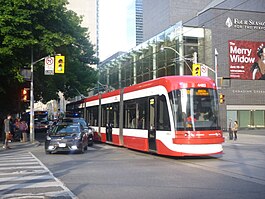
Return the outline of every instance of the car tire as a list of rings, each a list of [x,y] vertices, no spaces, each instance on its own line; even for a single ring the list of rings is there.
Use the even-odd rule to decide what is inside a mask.
[[[89,138],[88,142],[88,146],[93,146],[93,136]]]

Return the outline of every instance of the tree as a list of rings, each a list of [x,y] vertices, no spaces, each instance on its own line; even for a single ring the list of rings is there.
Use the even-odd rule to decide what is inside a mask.
[[[54,55],[58,53],[66,56],[65,73],[52,76],[44,76],[44,62],[40,62],[34,65],[34,96],[35,100],[41,100],[45,102],[52,99],[56,99],[59,91],[63,92],[66,98],[72,97],[78,95],[78,91],[85,94],[87,89],[93,87],[97,79],[97,72],[88,65],[98,63],[93,47],[89,39],[88,30],[80,25],[82,19],[74,12],[66,9],[67,0],[23,0],[0,0],[0,94],[5,97],[0,98],[0,108],[10,110],[15,105],[19,103],[20,91],[21,87],[28,86],[28,82],[23,82],[23,78],[20,74],[20,69],[24,66],[30,66],[31,60],[31,56],[33,53],[33,61],[37,60],[48,55]],[[5,105],[9,102],[10,107]]]

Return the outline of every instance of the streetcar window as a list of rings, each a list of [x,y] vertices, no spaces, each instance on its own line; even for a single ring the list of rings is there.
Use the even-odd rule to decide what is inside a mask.
[[[98,126],[98,112],[99,106],[95,106],[87,108],[87,115],[89,124],[93,126]]]
[[[218,114],[219,114],[217,93],[216,90],[206,88],[202,89],[197,89],[184,89],[176,90],[170,93],[170,100],[172,108],[174,121],[175,126],[176,130],[205,130],[220,129],[219,118]]]
[[[106,126],[107,122],[107,105],[102,105],[102,107],[101,112],[102,110],[101,115],[101,126],[104,127]]]
[[[108,124],[112,125],[112,127],[118,128],[119,126],[119,103],[114,103],[112,104],[102,105],[102,126],[104,126],[104,127]]]
[[[160,130],[170,130],[170,125],[168,109],[165,96],[163,95],[161,96],[159,96],[157,102],[158,100],[157,105],[158,103],[157,112],[157,129]]]
[[[124,110],[124,128],[145,129],[147,129],[146,124],[146,119],[147,105],[148,99],[146,98],[140,98],[133,100],[125,101],[124,104],[125,109]]]
[[[109,116],[108,123],[113,125],[114,128],[118,128],[119,126],[119,103],[115,103],[110,105],[109,104],[108,113],[109,111]]]

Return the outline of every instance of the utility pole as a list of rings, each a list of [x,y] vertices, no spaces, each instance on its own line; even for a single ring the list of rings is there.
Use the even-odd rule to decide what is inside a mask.
[[[218,67],[218,59],[217,61],[218,53],[216,47],[215,50],[215,77],[216,87],[218,90],[218,73],[217,75]]]

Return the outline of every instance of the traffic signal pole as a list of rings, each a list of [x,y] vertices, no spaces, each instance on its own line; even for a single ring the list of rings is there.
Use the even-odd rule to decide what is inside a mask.
[[[50,57],[50,55],[45,57],[41,58],[34,62],[33,59],[33,48],[31,48],[31,66],[30,64],[31,75],[30,92],[30,142],[35,142],[35,133],[34,129],[35,131],[34,122],[34,89],[33,78],[34,74],[33,70],[34,64],[35,64],[49,57]]]
[[[30,92],[30,142],[34,142],[35,140],[34,123],[34,96],[33,87],[34,89],[33,84],[33,64],[34,66],[33,59],[33,48],[31,48],[31,68],[30,66],[31,71],[31,75]]]

